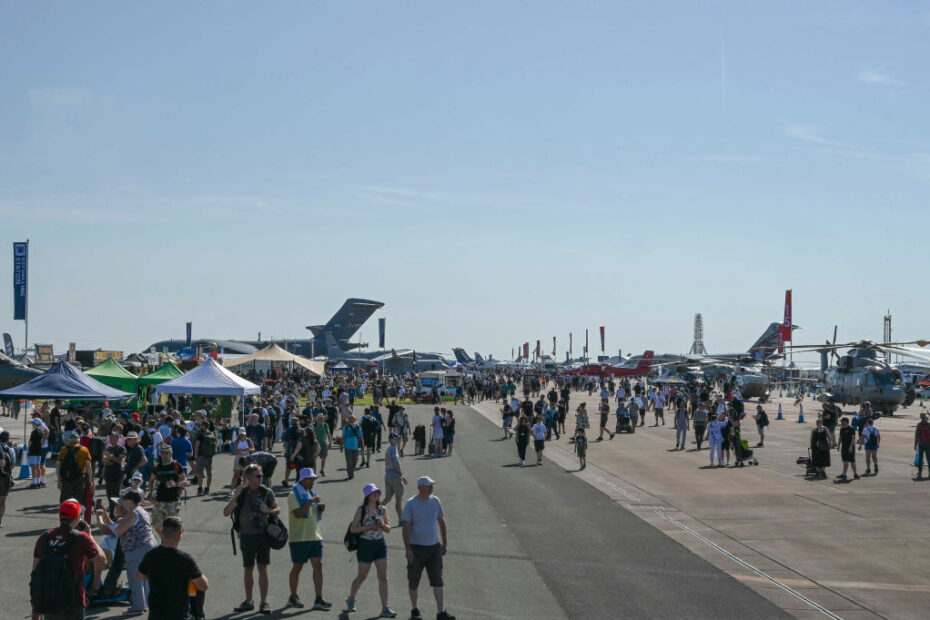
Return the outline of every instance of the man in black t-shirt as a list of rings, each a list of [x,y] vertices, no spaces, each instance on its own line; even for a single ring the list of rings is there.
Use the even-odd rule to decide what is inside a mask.
[[[208,589],[208,580],[202,573],[193,557],[178,548],[183,531],[181,519],[170,515],[163,521],[161,545],[148,552],[140,563],[136,578],[150,581],[150,592],[148,602],[150,620],[187,620],[193,617],[198,620],[203,618],[203,593]],[[197,593],[192,599],[189,595],[189,584],[192,584]]]

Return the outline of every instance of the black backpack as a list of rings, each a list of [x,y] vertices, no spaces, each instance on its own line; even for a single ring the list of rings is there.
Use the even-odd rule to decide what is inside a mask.
[[[216,454],[217,448],[217,437],[212,433],[205,432],[201,436],[198,455],[207,458],[211,458]]]
[[[72,483],[78,480],[81,476],[81,472],[78,464],[77,457],[80,448],[76,446],[70,446],[61,448],[65,452],[65,456],[61,463],[59,471],[59,475],[62,480],[66,482]]]
[[[760,411],[760,420],[759,424],[763,427],[767,427],[769,424],[769,419],[767,415],[764,411]]]
[[[70,531],[60,549],[54,552],[50,545],[50,531],[44,535],[43,543],[44,547],[44,555],[39,560],[31,574],[30,581],[30,595],[33,612],[39,614],[50,614],[63,612],[71,608],[74,604],[76,595],[74,578],[68,566],[67,557],[78,536],[75,532]]]
[[[354,518],[347,528],[343,541],[347,551],[352,552],[357,550],[359,545],[360,534],[351,533],[351,527],[354,522]],[[365,510],[364,503],[361,507],[361,514],[359,522],[359,526],[364,518]]]
[[[94,462],[98,462],[102,460],[105,444],[104,440],[97,437],[91,438],[89,450],[91,457]]]
[[[151,447],[153,443],[152,434],[149,430],[145,430],[142,434],[140,440],[140,445],[144,448]]]

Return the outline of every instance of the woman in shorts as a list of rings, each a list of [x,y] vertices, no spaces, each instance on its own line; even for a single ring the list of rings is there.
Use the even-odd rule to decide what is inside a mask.
[[[351,533],[359,535],[359,544],[356,552],[358,567],[357,577],[352,581],[349,595],[346,600],[346,609],[350,612],[356,611],[355,599],[360,588],[370,571],[372,563],[375,564],[379,585],[379,591],[382,607],[380,617],[395,617],[396,613],[388,607],[388,591],[387,562],[388,552],[384,536],[391,531],[389,517],[383,506],[380,505],[381,491],[375,484],[369,483],[363,489],[364,503],[356,511],[350,526]]]

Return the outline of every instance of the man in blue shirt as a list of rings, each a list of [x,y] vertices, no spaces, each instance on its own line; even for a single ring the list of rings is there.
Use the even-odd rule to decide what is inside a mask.
[[[176,426],[174,432],[174,437],[171,442],[172,451],[175,459],[180,466],[186,471],[188,466],[188,459],[193,456],[193,446],[187,436],[187,429],[182,426]]]

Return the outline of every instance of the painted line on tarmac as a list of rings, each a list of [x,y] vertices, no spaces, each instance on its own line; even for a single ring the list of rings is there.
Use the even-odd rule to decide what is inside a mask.
[[[665,519],[682,530],[690,534],[696,538],[763,579],[795,597],[830,618],[837,620],[843,620],[841,617],[792,588],[738,557],[689,527],[666,514],[663,510],[655,510],[656,514]]]
[[[620,487],[605,479],[599,475],[593,472],[587,472],[587,474],[602,484],[614,490],[633,502],[640,502],[637,497]],[[562,453],[562,448],[553,446],[554,449],[543,454],[550,459],[557,462],[564,467],[568,468],[572,466],[573,462]],[[575,474],[580,476],[581,472],[576,471]]]

